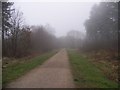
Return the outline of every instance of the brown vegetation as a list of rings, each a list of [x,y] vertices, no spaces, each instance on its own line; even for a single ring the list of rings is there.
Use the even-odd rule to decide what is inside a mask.
[[[109,79],[114,81],[117,82],[118,82],[118,68],[119,64],[118,66],[119,62],[117,58],[118,56],[118,52],[114,52],[109,50],[110,51],[100,50],[102,51],[95,52],[83,53],[82,51],[82,53],[84,56],[85,57],[89,58],[90,61],[104,73]]]

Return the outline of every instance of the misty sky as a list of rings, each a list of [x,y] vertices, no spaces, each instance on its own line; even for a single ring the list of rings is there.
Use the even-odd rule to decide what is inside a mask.
[[[53,27],[55,28],[55,35],[59,37],[59,36],[63,36],[66,35],[67,32],[71,30],[77,30],[83,32],[85,32],[85,29],[83,23],[84,25],[85,20],[89,18],[91,7],[96,3],[94,2],[15,2],[15,7],[19,9],[23,12],[24,17],[27,24],[32,25],[44,25],[49,24]]]

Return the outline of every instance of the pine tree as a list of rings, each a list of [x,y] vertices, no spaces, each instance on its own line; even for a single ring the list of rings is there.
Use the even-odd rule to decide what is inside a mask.
[[[5,44],[5,37],[8,33],[9,29],[10,29],[11,25],[9,21],[9,20],[11,16],[11,11],[13,11],[13,9],[11,9],[11,6],[14,4],[11,2],[2,2],[2,54],[4,57],[5,53],[5,47],[6,49]]]

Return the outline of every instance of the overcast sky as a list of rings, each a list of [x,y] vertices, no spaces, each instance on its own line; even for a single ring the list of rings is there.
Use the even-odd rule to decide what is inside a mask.
[[[84,25],[85,20],[89,18],[91,7],[97,2],[15,2],[15,7],[19,9],[23,12],[26,23],[30,25],[44,25],[49,24],[53,27],[55,28],[55,35],[59,37],[62,36],[66,35],[67,32],[71,30],[77,30],[83,32],[85,32],[85,29],[83,23]]]

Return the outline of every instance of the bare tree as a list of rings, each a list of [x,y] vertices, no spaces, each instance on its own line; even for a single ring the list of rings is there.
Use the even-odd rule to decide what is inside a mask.
[[[77,48],[81,47],[83,38],[84,38],[84,34],[81,32],[76,30],[72,30],[68,32],[67,35],[66,40],[67,38],[67,45],[71,47],[72,48]]]
[[[18,10],[15,10],[12,14],[10,20],[10,22],[12,26],[10,29],[10,30],[7,34],[11,41],[11,46],[10,44],[11,48],[13,57],[14,56],[16,56],[17,48],[18,44],[17,46],[18,38],[18,36],[20,31],[22,27],[23,19],[22,15],[24,14]]]

